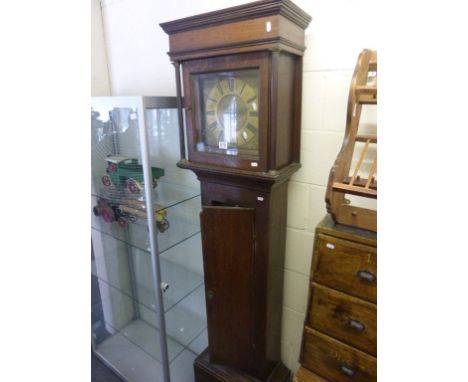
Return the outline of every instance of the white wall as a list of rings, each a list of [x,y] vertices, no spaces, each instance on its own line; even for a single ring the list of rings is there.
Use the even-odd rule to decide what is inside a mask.
[[[108,68],[107,55],[104,37],[104,32],[100,4],[99,0],[91,0],[91,92],[92,96],[103,96],[111,94]]]
[[[307,301],[308,281],[315,226],[326,213],[324,200],[325,188],[329,171],[342,143],[345,124],[347,98],[350,80],[358,55],[363,48],[377,49],[375,3],[369,0],[295,0],[297,4],[314,18],[306,32],[306,54],[304,60],[302,133],[301,157],[302,169],[293,176],[289,188],[287,243],[285,270],[282,343],[282,360],[291,370],[296,371]],[[171,1],[151,0],[104,0],[103,17],[109,64],[112,95],[175,95],[175,83],[173,70],[166,53],[168,49],[168,37],[157,24],[162,22],[245,3],[249,1],[223,0],[216,1],[202,0],[196,2],[188,0]],[[371,110],[362,117],[368,121],[367,129],[375,131],[376,110]]]

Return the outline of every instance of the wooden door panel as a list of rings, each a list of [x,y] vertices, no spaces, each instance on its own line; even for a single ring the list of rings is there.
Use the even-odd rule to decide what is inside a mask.
[[[252,367],[253,355],[252,337],[254,324],[253,305],[253,291],[254,283],[253,274],[255,241],[254,234],[254,210],[249,208],[227,207],[203,207],[201,214],[201,226],[204,264],[210,358],[210,362],[246,369]]]

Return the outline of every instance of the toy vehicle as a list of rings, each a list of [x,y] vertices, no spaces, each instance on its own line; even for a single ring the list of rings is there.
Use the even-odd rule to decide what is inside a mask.
[[[125,213],[137,217],[147,219],[146,208],[145,204],[141,201],[133,199],[124,199],[118,207]],[[162,233],[166,231],[169,227],[169,221],[166,219],[167,215],[167,211],[157,204],[154,204],[154,217],[157,223],[158,230]]]
[[[144,203],[140,201],[131,199],[126,199],[120,204],[111,202],[107,200],[100,198],[96,206],[93,207],[93,212],[95,216],[101,216],[106,222],[111,223],[115,221],[122,227],[127,227],[129,221],[130,222],[134,223],[140,218],[146,219],[146,213]],[[165,232],[170,226],[169,221],[166,219],[167,215],[167,211],[160,206],[156,204],[154,214],[158,229],[161,233]]]
[[[104,199],[100,198],[98,201],[97,205],[93,207],[93,212],[95,216],[102,216],[103,220],[109,223],[116,221],[121,227],[126,227],[129,221],[136,222],[137,218],[129,214],[124,213],[119,207],[118,204],[108,201]]]
[[[107,164],[106,173],[108,174],[102,177],[102,182],[107,188],[112,184],[122,187],[126,187],[130,193],[135,193],[140,192],[144,186],[143,172],[142,165],[138,164],[138,159],[120,156],[109,156],[106,158]],[[164,169],[156,167],[151,167],[153,188],[157,186],[156,180],[164,175]]]

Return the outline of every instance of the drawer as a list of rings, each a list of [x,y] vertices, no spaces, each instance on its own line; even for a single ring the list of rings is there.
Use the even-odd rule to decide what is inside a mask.
[[[307,325],[350,345],[376,356],[377,352],[377,309],[376,305],[371,303],[325,287],[312,283],[311,294],[311,301],[308,314]]]
[[[338,239],[328,235],[318,234],[315,249],[314,259],[313,280],[320,284],[327,286],[364,299],[375,303],[377,299],[377,255],[375,247],[367,246],[344,240]]]
[[[332,382],[349,382],[353,381],[364,382],[375,382],[377,379],[377,360],[376,358],[336,340],[306,326],[304,330],[302,355],[301,358],[303,366],[315,373]]]

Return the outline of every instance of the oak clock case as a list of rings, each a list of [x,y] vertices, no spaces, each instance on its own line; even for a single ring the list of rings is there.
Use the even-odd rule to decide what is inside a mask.
[[[170,40],[169,56],[174,63],[181,115],[185,107],[186,129],[180,124],[181,158],[177,166],[194,171],[201,183],[202,209],[200,217],[203,253],[208,332],[208,349],[193,362],[196,382],[227,381],[289,381],[290,371],[281,363],[281,323],[288,181],[292,174],[300,168],[299,160],[302,80],[302,58],[304,50],[304,30],[312,18],[288,0],[271,0],[257,2],[161,24]],[[187,140],[187,157],[185,151],[185,133]]]

